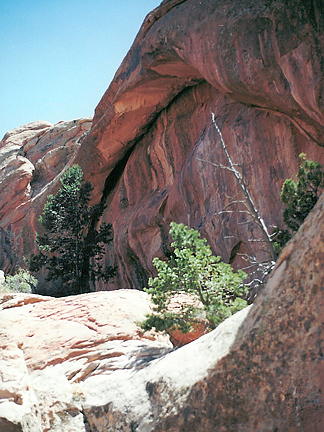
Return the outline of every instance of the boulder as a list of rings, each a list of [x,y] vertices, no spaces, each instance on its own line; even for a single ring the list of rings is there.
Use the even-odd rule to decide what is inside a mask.
[[[307,432],[319,432],[323,429],[324,407],[324,336],[323,332],[324,322],[323,308],[324,304],[323,288],[324,284],[324,195],[323,195],[294,238],[283,251],[262,294],[257,298],[237,332],[228,354],[215,363],[209,372],[208,377],[193,385],[185,402],[180,399],[174,401],[171,416],[165,416],[150,430],[154,431],[187,432],[231,431],[252,432],[268,431]],[[203,337],[183,348],[188,349],[191,345],[201,343]]]
[[[144,319],[146,314],[151,313],[151,304],[147,294],[133,290],[120,290],[113,292],[101,292],[57,299],[29,294],[0,294],[0,339],[1,343],[0,366],[0,431],[19,430],[24,432],[61,431],[79,432],[88,430],[85,425],[88,421],[84,418],[83,409],[85,394],[81,384],[90,376],[117,375],[123,371],[127,374],[131,370],[141,369],[154,358],[164,355],[173,348],[167,337],[151,333],[143,335],[136,323]]]
[[[109,432],[122,431],[134,431],[138,432],[164,430],[170,430],[172,423],[168,422],[169,417],[173,417],[177,413],[187,409],[186,401],[191,392],[192,386],[208,378],[210,369],[214,368],[218,361],[228,354],[231,346],[235,340],[238,329],[250,311],[249,306],[221,324],[217,329],[195,341],[151,362],[144,369],[121,371],[115,375],[88,377],[81,386],[85,395],[84,408],[84,413],[89,423],[91,431]],[[163,423],[168,426],[160,428]]]
[[[152,257],[166,258],[170,252],[169,225],[171,221],[182,222],[198,230],[208,241],[214,253],[237,268],[246,266],[244,256],[255,257],[258,261],[269,260],[269,252],[259,240],[262,236],[257,225],[231,202],[241,200],[240,191],[231,172],[219,166],[227,164],[217,133],[211,121],[213,111],[234,163],[238,164],[253,199],[270,232],[274,226],[282,226],[282,207],[279,196],[283,180],[296,175],[299,163],[298,156],[302,151],[311,159],[324,163],[323,72],[323,9],[319,1],[255,0],[233,1],[165,0],[147,16],[133,44],[96,109],[92,125],[89,119],[52,125],[45,122],[38,122],[10,131],[0,145],[0,214],[1,226],[12,241],[18,263],[35,251],[35,231],[39,230],[38,220],[47,195],[56,190],[60,174],[71,161],[79,163],[94,187],[93,203],[101,201],[107,204],[103,220],[114,225],[114,245],[107,250],[106,263],[118,267],[118,275],[108,283],[97,283],[97,289],[143,288],[154,273]],[[6,257],[6,270],[11,265]]]

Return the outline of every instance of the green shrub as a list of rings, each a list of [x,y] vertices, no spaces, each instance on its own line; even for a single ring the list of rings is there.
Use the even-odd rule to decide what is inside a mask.
[[[300,154],[300,167],[296,176],[297,181],[290,179],[285,180],[281,193],[281,201],[285,204],[286,208],[284,209],[283,218],[285,223],[292,233],[296,232],[302,224],[307,216],[314,207],[322,192],[324,187],[324,173],[321,163],[314,161],[306,160],[306,154]]]
[[[12,292],[31,293],[34,287],[36,287],[38,282],[36,278],[29,273],[30,272],[19,267],[18,273],[12,276],[10,275],[6,276],[5,281],[1,288],[3,292]]]
[[[190,330],[195,323],[200,321],[202,314],[206,316],[210,328],[214,328],[225,319],[248,304],[242,297],[247,290],[242,283],[246,276],[244,272],[240,270],[235,274],[230,265],[220,261],[220,257],[213,256],[210,247],[205,239],[199,238],[199,232],[184,225],[173,222],[170,225],[170,234],[173,240],[172,246],[173,252],[168,261],[163,261],[158,258],[154,258],[153,262],[157,270],[157,277],[149,279],[149,288],[144,290],[150,294],[154,305],[154,313],[147,316],[146,320],[140,324],[144,331],[154,328],[158,331],[166,331],[172,328],[180,329],[184,333]],[[192,302],[184,302],[176,313],[170,310],[170,304],[175,297],[182,293],[186,293],[192,298]]]
[[[308,215],[314,207],[323,191],[324,185],[324,171],[322,165],[316,161],[306,160],[306,155],[303,153],[299,155],[300,161],[300,166],[296,176],[296,181],[290,178],[285,180],[281,192],[280,200],[285,206],[283,214],[283,220],[288,229],[276,229],[273,234],[274,244],[277,253],[279,253],[285,245],[293,236],[298,230]]]

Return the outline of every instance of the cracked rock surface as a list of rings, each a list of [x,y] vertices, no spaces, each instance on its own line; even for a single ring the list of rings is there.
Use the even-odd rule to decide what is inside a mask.
[[[1,268],[7,273],[12,270],[15,264],[13,250],[17,252],[20,259],[24,256],[29,256],[34,248],[34,238],[38,216],[42,212],[46,197],[55,187],[62,172],[71,162],[80,145],[79,140],[82,135],[88,131],[91,125],[92,118],[64,121],[54,124],[43,121],[36,121],[14,129],[10,131],[5,135],[0,143],[0,217],[1,221],[0,238],[0,256]]]

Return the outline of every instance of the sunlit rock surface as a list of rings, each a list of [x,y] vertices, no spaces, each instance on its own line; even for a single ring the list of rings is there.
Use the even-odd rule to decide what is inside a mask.
[[[250,241],[260,239],[261,234],[257,226],[234,206],[227,208],[229,202],[240,200],[239,190],[232,173],[211,164],[227,164],[218,135],[211,121],[211,112],[215,113],[216,119],[234,163],[238,164],[254,201],[271,232],[272,225],[282,225],[282,209],[280,201],[280,191],[284,180],[295,175],[298,169],[298,154],[305,152],[308,158],[324,162],[323,70],[324,36],[324,10],[319,2],[300,0],[245,1],[188,0],[184,1],[165,1],[147,17],[134,43],[96,109],[92,128],[82,143],[77,159],[94,185],[98,200],[103,194],[107,200],[106,221],[113,223],[115,236],[110,258],[119,269],[119,279],[112,280],[111,287],[142,288],[153,273],[152,258],[168,256],[170,240],[168,234],[170,221],[183,222],[200,231],[208,240],[214,252],[228,262],[232,252],[238,244],[241,248],[233,259],[234,266],[245,266],[239,254],[246,253],[264,260],[268,257],[263,244]],[[223,213],[224,208],[234,213]]]
[[[295,431],[319,432],[323,429],[324,407],[324,353],[324,316],[323,312],[324,304],[324,194],[295,237],[282,252],[275,269],[263,292],[253,305],[237,334],[229,353],[221,359],[210,372],[208,377],[193,386],[185,403],[175,404],[172,414],[162,419],[152,430],[157,431],[185,432],[240,431],[244,432],[277,431],[297,432]]]
[[[0,329],[0,431],[37,432],[41,431],[100,432],[132,431],[141,432],[204,432],[227,431],[258,432],[263,431],[320,432],[323,426],[324,410],[324,376],[323,359],[324,295],[324,194],[299,232],[283,251],[265,288],[254,304],[232,316],[212,332],[183,347],[172,350],[167,339],[157,339],[152,335],[142,335],[135,323],[150,311],[149,296],[136,290],[124,290],[86,294],[68,298],[53,299],[39,296],[18,294],[1,296]]]
[[[92,119],[85,119],[61,122],[55,125],[40,121],[27,124],[8,132],[0,143],[0,225],[1,229],[0,234],[0,258],[1,268],[7,272],[12,269],[17,262],[21,262],[23,256],[29,257],[34,250],[35,231],[38,217],[42,211],[45,198],[55,187],[58,177],[71,162],[79,146],[79,138],[90,129]]]
[[[143,288],[154,271],[152,261],[153,256],[166,257],[170,252],[169,221],[183,222],[198,230],[206,237],[214,252],[227,262],[231,259],[235,268],[246,266],[241,254],[256,256],[260,261],[269,257],[264,245],[256,241],[262,237],[258,227],[234,206],[227,207],[230,202],[240,200],[239,190],[232,173],[217,166],[226,162],[217,133],[211,122],[211,111],[215,116],[234,163],[238,164],[254,201],[270,232],[275,225],[282,225],[282,209],[279,196],[284,179],[295,176],[299,165],[298,154],[305,152],[308,158],[324,162],[323,76],[324,28],[323,8],[319,1],[255,0],[231,1],[166,0],[147,16],[133,44],[109,87],[96,108],[92,127],[89,119],[52,125],[45,122],[36,122],[10,132],[1,143],[0,198],[0,225],[12,241],[19,262],[33,251],[38,217],[42,210],[46,195],[57,187],[57,176],[72,160],[79,163],[94,186],[94,202],[105,201],[107,205],[103,220],[114,225],[114,244],[106,256],[106,264],[118,266],[118,276],[108,284],[99,283],[97,289],[126,288]],[[3,265],[8,269],[11,263],[6,261]]]
[[[113,292],[101,292],[57,299],[35,295],[15,294],[0,294],[0,339],[1,343],[0,364],[0,432],[10,431],[8,424],[15,425],[25,432],[44,431],[73,431],[78,432],[86,430],[83,409],[85,394],[81,385],[87,378],[99,376],[101,381],[107,375],[123,373],[128,376],[128,371],[135,371],[142,368],[153,359],[171,351],[172,345],[167,337],[147,333],[144,337],[136,323],[144,319],[146,314],[151,313],[151,305],[147,294],[134,290],[121,290]],[[97,398],[102,396],[97,391]]]

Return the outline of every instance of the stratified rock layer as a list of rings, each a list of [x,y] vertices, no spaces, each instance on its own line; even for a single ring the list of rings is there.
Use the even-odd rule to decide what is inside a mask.
[[[211,111],[215,115],[234,163],[238,164],[254,201],[271,233],[272,225],[282,225],[280,190],[284,180],[295,175],[298,169],[298,154],[305,152],[308,158],[324,162],[323,69],[324,59],[323,10],[319,2],[274,0],[251,1],[186,0],[182,1],[165,1],[147,17],[131,49],[117,72],[113,81],[96,109],[92,128],[83,141],[77,159],[94,185],[99,198],[103,193],[107,200],[106,221],[113,222],[115,237],[110,257],[119,268],[119,280],[115,280],[111,287],[143,288],[152,272],[152,257],[168,255],[169,248],[169,221],[183,222],[199,230],[212,246],[213,251],[227,261],[237,245],[242,245],[239,252],[265,259],[264,244],[250,242],[261,238],[259,228],[235,207],[227,207],[229,202],[241,199],[233,174],[216,165],[227,165],[217,133],[211,122]],[[238,254],[233,265],[243,266]],[[225,208],[234,213],[222,213]]]

